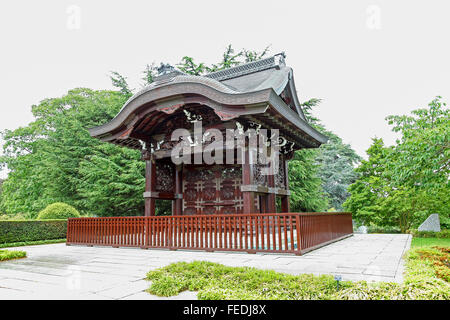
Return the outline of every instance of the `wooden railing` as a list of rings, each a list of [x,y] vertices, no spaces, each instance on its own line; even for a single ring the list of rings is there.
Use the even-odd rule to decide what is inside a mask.
[[[261,252],[270,252],[302,254],[316,248],[352,235],[352,221],[350,213],[280,213],[278,214],[245,214],[141,217],[72,218],[68,220],[67,245],[73,244],[120,247],[165,248],[173,250],[180,249],[215,251],[242,251],[250,253]]]

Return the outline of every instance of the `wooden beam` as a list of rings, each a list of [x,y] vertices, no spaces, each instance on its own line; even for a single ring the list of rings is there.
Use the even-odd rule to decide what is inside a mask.
[[[177,194],[170,192],[160,192],[156,191],[154,192],[144,192],[144,198],[153,198],[158,199],[171,200],[182,199],[182,194]]]

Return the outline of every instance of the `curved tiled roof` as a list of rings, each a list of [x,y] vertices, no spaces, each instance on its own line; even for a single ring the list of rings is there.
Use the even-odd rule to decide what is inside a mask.
[[[272,57],[207,74],[203,76],[187,75],[179,71],[177,71],[155,78],[155,81],[132,96],[129,100],[132,100],[143,93],[158,87],[168,85],[172,83],[189,82],[201,83],[209,86],[219,91],[230,94],[257,91],[262,89],[273,88],[279,95],[284,88],[288,80],[288,73],[293,70],[285,66],[283,60],[277,63],[277,55]],[[246,87],[241,84],[246,84],[251,87]],[[281,53],[280,57],[285,57]],[[277,67],[278,70],[272,70]],[[258,74],[255,80],[255,74]]]
[[[118,129],[122,126],[126,126],[134,112],[143,105],[152,102],[157,104],[171,97],[176,98],[190,95],[202,96],[214,103],[228,106],[229,108],[247,106],[266,103],[271,105],[290,122],[317,141],[324,143],[327,139],[308,124],[300,106],[293,79],[293,70],[284,63],[284,53],[268,58],[201,76],[187,75],[179,71],[172,72],[155,78],[155,82],[147,86],[132,96],[125,104],[117,116],[108,123],[90,130],[91,135],[99,137]],[[291,97],[294,110],[289,107],[279,96],[287,89]]]
[[[166,80],[160,81],[156,81],[145,87],[136,93],[131,97],[127,101],[122,108],[122,110],[132,101],[143,94],[151,90],[176,83],[196,83],[205,85],[224,93],[231,94],[236,94],[241,93],[225,85],[218,81],[204,76],[186,75],[176,75],[172,78]]]

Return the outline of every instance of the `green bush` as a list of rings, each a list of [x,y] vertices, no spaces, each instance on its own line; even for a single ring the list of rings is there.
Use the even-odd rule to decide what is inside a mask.
[[[0,250],[0,261],[4,261],[9,260],[22,258],[26,257],[26,252],[22,251],[14,251],[4,250]]]
[[[80,215],[78,211],[73,207],[67,204],[63,203],[53,203],[41,211],[39,213],[37,218],[38,220],[61,219],[75,218],[80,217]]]
[[[447,215],[439,215],[441,229],[450,229],[450,218],[447,213]]]
[[[413,237],[426,238],[450,238],[450,229],[441,230],[441,232],[423,231],[419,231],[416,229],[411,229],[413,230],[409,230],[409,233],[413,235]]]
[[[34,241],[66,238],[67,226],[67,219],[62,220],[34,220],[12,221],[0,221],[0,244],[7,243],[19,242]]]
[[[179,262],[149,272],[146,279],[151,281],[151,285],[147,292],[157,295],[169,297],[187,290],[198,292],[197,298],[201,300],[299,300],[320,300],[324,299],[339,300],[450,300],[449,272],[445,264],[449,256],[448,248],[421,248],[410,250],[406,258],[406,271],[403,284],[386,282],[369,283],[365,281],[352,282],[348,281],[341,281],[338,288],[332,275],[323,275],[317,276],[310,274],[292,275],[246,267],[231,267],[205,261]]]
[[[396,227],[392,227],[388,226],[383,227],[371,225],[369,226],[368,227],[368,233],[379,233],[392,234],[396,234],[401,233],[400,228]]]
[[[412,248],[421,247],[430,247],[435,246],[450,247],[450,238],[427,238],[413,237],[412,239],[411,246]]]

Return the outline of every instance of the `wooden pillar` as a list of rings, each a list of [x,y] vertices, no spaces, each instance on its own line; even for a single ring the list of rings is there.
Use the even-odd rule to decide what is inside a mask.
[[[288,196],[283,196],[281,202],[281,210],[283,213],[287,213],[290,212],[290,197]],[[289,186],[288,169],[288,162],[283,156],[282,160],[281,165],[283,165],[285,170],[284,169],[285,177],[285,189],[288,190],[289,190]]]
[[[272,164],[270,168],[270,173],[267,177],[268,185],[270,192],[267,196],[267,208],[266,206],[267,213],[276,213],[276,195],[277,194],[273,193],[273,188],[275,188],[275,177],[274,177]]]
[[[242,165],[242,180],[244,186],[248,186],[252,185],[253,179],[253,170],[252,166],[250,162],[250,155],[248,145],[245,149],[244,159],[244,163]],[[243,191],[243,214],[255,213],[255,196],[254,192],[250,191]]]
[[[152,193],[156,192],[156,167],[155,160],[149,152],[145,152],[143,155],[143,160],[144,158],[146,164],[145,175],[145,209],[144,216],[154,216],[156,207],[156,200],[152,197]]]
[[[266,210],[267,204],[267,196],[265,195],[259,195],[259,199],[260,213],[265,213],[268,211]]]
[[[290,205],[289,196],[283,196],[281,199],[281,212],[284,213],[289,213],[290,211]]]
[[[181,197],[183,193],[182,188],[182,165],[180,165],[175,167],[175,193],[176,199],[174,200],[174,204],[173,208],[172,215],[182,215],[182,201],[183,201]]]
[[[275,184],[274,167],[273,169],[274,163],[270,163],[269,171],[267,177],[267,182],[269,189],[269,193],[267,196],[267,203],[266,212],[269,213],[276,213],[276,195],[274,192]],[[270,149],[267,151],[271,151]]]

